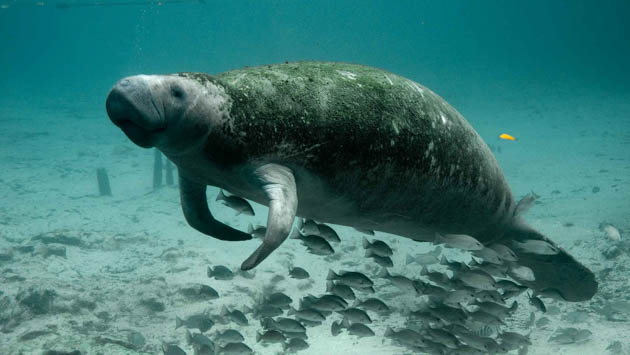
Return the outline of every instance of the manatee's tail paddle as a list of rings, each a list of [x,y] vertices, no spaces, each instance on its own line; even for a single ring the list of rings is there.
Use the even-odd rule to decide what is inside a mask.
[[[533,271],[535,280],[531,281],[520,279],[516,280],[536,291],[553,290],[558,291],[566,301],[576,302],[590,300],[598,290],[598,284],[592,271],[580,263],[563,249],[558,246],[552,241],[522,222],[518,222],[512,230],[505,235],[506,239],[503,243],[512,248],[518,258],[517,264],[527,267]],[[548,243],[555,252],[547,253],[537,253],[513,247],[532,240],[536,242],[541,241]]]

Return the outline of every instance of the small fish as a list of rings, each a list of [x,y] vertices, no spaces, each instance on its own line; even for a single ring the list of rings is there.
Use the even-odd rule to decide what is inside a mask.
[[[535,308],[544,313],[547,311],[546,307],[544,303],[541,299],[537,297],[532,293],[530,293],[529,296],[529,303],[535,307]]]
[[[279,317],[275,319],[271,318],[266,318],[261,321],[261,323],[264,329],[271,329],[283,332],[292,332],[290,333],[306,332],[306,328],[297,320],[283,317]]]
[[[505,325],[502,319],[490,313],[488,313],[482,310],[477,311],[469,314],[470,319],[475,322],[481,323],[488,326],[501,326]]]
[[[529,239],[522,242],[519,242],[515,240],[512,241],[512,245],[517,249],[527,253],[542,255],[554,255],[559,253],[559,249],[553,245],[543,240]]]
[[[498,287],[494,278],[486,273],[479,270],[468,270],[470,271],[455,273],[454,278],[462,281],[466,285],[473,288],[483,290],[496,290]]]
[[[299,218],[298,221],[297,227],[300,232],[306,235],[319,235],[320,231],[318,225],[315,221],[311,219],[307,219]]]
[[[494,264],[484,261],[480,263],[473,258],[470,265],[473,269],[478,269],[483,271],[492,276],[500,278],[507,278],[507,272],[508,266],[500,264]]]
[[[621,235],[619,230],[614,226],[610,224],[603,223],[599,225],[600,232],[601,231],[603,231],[606,237],[611,240],[615,242],[619,242],[621,239]]]
[[[508,280],[498,280],[497,283],[498,287],[504,290],[511,291],[522,291],[527,289],[527,287],[525,286],[520,285],[512,281]]]
[[[372,320],[366,312],[360,309],[356,308],[348,308],[341,311],[337,311],[337,313],[342,314],[346,320],[352,323],[356,323],[371,324]]]
[[[515,332],[503,332],[497,337],[501,339],[502,343],[507,343],[512,345],[514,349],[524,346],[529,345],[533,345],[529,338],[529,336],[525,336]]]
[[[163,344],[162,346],[162,350],[164,355],[186,355],[186,352],[179,347],[175,345],[171,344]]]
[[[499,135],[499,138],[505,140],[515,141],[517,139],[509,134],[503,133]]]
[[[214,353],[215,346],[213,342],[206,336],[200,333],[192,333],[186,329],[186,338],[187,344],[192,346],[198,352]]]
[[[249,355],[254,354],[253,350],[250,348],[245,344],[241,342],[242,343],[230,343],[220,348],[216,354],[219,355]]]
[[[249,313],[253,313],[254,318],[258,318],[273,317],[283,314],[284,312],[282,308],[276,307],[269,305],[262,304],[254,309],[252,309],[246,306],[244,307],[245,311]]]
[[[184,320],[176,316],[176,329],[180,328],[180,327],[184,326],[189,329],[198,329],[202,333],[208,331],[215,323],[206,315],[201,314],[197,315],[193,315]]]
[[[348,326],[346,326],[347,329],[349,334],[356,336],[360,338],[367,337],[371,337],[375,335],[371,328],[361,323],[353,323]],[[342,321],[343,325],[344,321]]]
[[[317,322],[321,322],[325,321],[325,316],[320,312],[314,309],[308,308],[297,310],[294,308],[290,308],[287,314],[291,316],[292,314],[296,318],[302,321]]]
[[[426,331],[430,338],[436,342],[441,344],[451,349],[457,349],[460,343],[454,335],[447,331],[438,328],[434,328],[428,327]]]
[[[217,333],[215,336],[215,340],[219,343],[225,344],[230,343],[239,343],[244,341],[244,338],[242,334],[236,330],[232,329],[227,329]]]
[[[352,288],[346,285],[342,284],[334,283],[335,282],[329,280],[327,283],[326,292],[332,293],[341,297],[347,300],[355,300],[356,296],[353,291]]]
[[[448,247],[471,251],[480,250],[485,247],[476,239],[470,236],[462,234],[452,234],[442,235],[436,232],[435,237],[435,243],[442,244]]]
[[[258,332],[256,335],[256,341],[269,344],[274,343],[283,343],[286,341],[286,337],[280,332],[275,330],[268,330],[263,333]]]
[[[361,273],[357,272],[345,271],[341,271],[338,275],[333,270],[329,270],[327,280],[338,280],[340,283],[356,289],[365,289],[373,286],[373,282],[366,276]]]
[[[367,238],[363,237],[363,249],[370,250],[376,255],[384,257],[391,257],[394,253],[387,243],[379,240],[375,240],[371,243]]]
[[[495,251],[499,256],[499,257],[505,261],[515,262],[518,261],[518,258],[514,252],[509,248],[503,244],[495,243],[490,245],[487,247]]]
[[[433,272],[429,271],[427,267],[423,266],[421,270],[421,275],[427,278],[431,281],[439,285],[444,285],[449,281],[448,277],[444,274],[440,272]]]
[[[276,293],[272,293],[265,297],[264,302],[265,304],[270,306],[277,307],[285,309],[289,307],[293,301],[290,297],[285,294],[281,292],[274,292]]]
[[[442,248],[438,246],[430,252],[424,253],[417,253],[414,257],[407,253],[406,260],[407,265],[414,263],[421,265],[430,265],[439,263],[440,261],[438,258],[442,251]]]
[[[383,336],[387,338],[393,339],[405,345],[417,347],[424,347],[426,344],[421,334],[413,330],[405,328],[397,331],[388,326]]]
[[[503,264],[503,260],[497,252],[493,249],[484,247],[483,249],[472,251],[472,255],[476,257],[480,258],[487,262],[494,264],[499,265]]]
[[[535,201],[535,200],[540,197],[532,191],[532,192],[528,194],[519,201],[516,206],[514,212],[514,216],[519,216],[524,214],[533,206]]]
[[[257,225],[255,228],[250,222],[248,225],[248,234],[249,234],[253,237],[259,239],[264,239],[266,232],[267,228],[264,226]]]
[[[289,274],[291,278],[300,279],[306,279],[310,277],[309,273],[304,269],[299,267],[294,267],[289,270]]]
[[[303,235],[297,228],[293,230],[290,236],[291,239],[299,239],[307,248],[310,253],[317,255],[332,255],[334,252],[334,250],[327,240],[317,235]]]
[[[345,309],[346,304],[338,302],[340,300],[330,297],[322,297],[318,298],[313,296],[303,298],[300,303],[300,309],[311,308],[321,312],[328,312],[337,311]]]
[[[304,340],[299,338],[291,338],[287,343],[283,344],[283,349],[285,353],[291,353],[296,352],[307,349],[309,347],[308,343]]]
[[[492,302],[484,302],[478,301],[471,304],[476,306],[481,310],[487,313],[489,313],[499,318],[504,318],[513,313],[517,310],[518,306],[517,301],[513,301],[512,306],[508,307]]]
[[[319,235],[325,239],[329,242],[339,243],[342,241],[341,240],[337,233],[329,226],[325,224],[317,224],[317,226],[319,230]]]
[[[384,267],[378,275],[379,277],[384,278],[392,282],[393,285],[404,291],[412,292],[416,292],[416,289],[413,280],[401,275],[391,275]]]
[[[373,312],[381,314],[385,314],[390,312],[390,308],[384,302],[379,299],[375,298],[369,298],[363,301],[356,300],[352,307],[360,307]]]
[[[221,265],[218,265],[212,268],[208,265],[207,272],[207,276],[210,278],[214,278],[217,280],[231,280],[235,277],[233,273],[230,269],[225,266]]]
[[[393,267],[393,262],[391,258],[389,257],[385,257],[375,254],[375,253],[372,249],[368,249],[366,252],[365,257],[371,258],[378,264],[385,268],[389,267]]]
[[[331,326],[331,333],[334,337],[335,336],[339,335],[342,331],[343,327],[341,321],[334,321]]]
[[[216,201],[221,201],[225,205],[233,209],[237,212],[237,215],[244,214],[251,216],[254,216],[255,214],[253,209],[247,200],[235,195],[231,195],[229,196],[224,193],[221,188],[217,196]]]
[[[447,305],[454,307],[458,307],[461,304],[467,304],[475,299],[475,293],[470,290],[463,289],[457,290],[446,293],[444,297],[437,297],[440,301]]]
[[[238,310],[234,310],[230,311],[225,305],[222,308],[220,315],[226,318],[239,325],[244,326],[248,325],[248,320],[244,313]]]
[[[513,278],[517,280],[528,281],[532,282],[536,280],[534,273],[529,267],[517,265],[512,265],[508,270],[508,274]]]
[[[459,308],[454,308],[444,304],[433,307],[429,307],[428,311],[434,316],[439,318],[449,323],[455,323],[464,324],[468,318],[468,315],[458,307]]]

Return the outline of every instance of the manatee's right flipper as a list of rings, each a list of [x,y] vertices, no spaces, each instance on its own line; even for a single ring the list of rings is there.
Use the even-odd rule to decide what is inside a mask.
[[[232,241],[239,241],[252,239],[251,235],[228,226],[214,219],[208,207],[206,195],[206,185],[194,182],[187,178],[180,170],[179,174],[180,196],[183,211],[186,219],[190,226],[194,228],[200,232],[221,240]]]
[[[248,270],[254,268],[267,257],[286,240],[291,230],[296,215],[298,202],[296,185],[293,173],[290,169],[284,166],[276,164],[267,164],[256,169],[255,174],[269,201],[268,203],[269,209],[267,223],[267,227],[263,242],[255,252],[241,264],[241,270]]]
[[[598,290],[598,284],[592,271],[580,263],[564,250],[558,246],[552,241],[523,223],[505,236],[514,241],[523,242],[529,239],[543,240],[558,249],[558,253],[551,255],[543,255],[530,253],[513,248],[518,258],[517,264],[529,267],[534,273],[535,281],[516,280],[536,291],[555,290],[559,292],[566,301],[576,302],[590,300]],[[509,241],[504,241],[504,243],[509,246]]]

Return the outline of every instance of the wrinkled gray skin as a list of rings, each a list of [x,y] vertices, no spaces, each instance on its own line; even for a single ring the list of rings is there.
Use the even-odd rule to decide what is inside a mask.
[[[516,203],[496,161],[486,145],[463,117],[439,96],[415,82],[382,70],[347,63],[300,62],[232,70],[215,76],[198,73],[127,77],[118,82],[108,96],[106,106],[109,117],[133,142],[142,147],[157,147],[179,167],[181,199],[184,215],[191,226],[201,232],[223,240],[246,240],[252,237],[214,219],[208,208],[205,192],[207,185],[217,186],[241,197],[269,206],[267,229],[263,243],[242,265],[242,269],[251,269],[262,261],[286,239],[296,216],[363,229],[386,232],[421,241],[434,241],[435,233],[471,235],[486,245],[497,241],[509,246],[512,240],[539,239],[554,243],[528,226],[517,213]],[[569,301],[589,300],[598,289],[593,273],[562,250],[557,256],[518,253],[519,264],[532,268],[537,281],[523,283],[537,290],[556,289]]]

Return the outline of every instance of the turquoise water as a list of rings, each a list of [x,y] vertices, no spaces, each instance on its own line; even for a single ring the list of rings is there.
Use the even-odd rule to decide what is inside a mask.
[[[526,219],[594,272],[601,286],[592,301],[573,303],[550,300],[545,315],[529,304],[526,293],[518,297],[519,308],[501,330],[530,334],[529,354],[630,354],[630,305],[627,280],[630,257],[630,40],[629,1],[550,2],[546,1],[162,1],[0,1],[0,263],[0,354],[38,354],[50,350],[88,354],[161,353],[163,343],[176,344],[190,354],[195,353],[182,328],[175,329],[176,318],[206,312],[217,324],[206,334],[213,338],[220,329],[239,329],[249,347],[259,354],[283,353],[279,344],[264,346],[256,341],[260,321],[250,318],[248,327],[221,323],[221,308],[240,309],[254,306],[267,292],[282,291],[292,297],[294,308],[302,296],[325,293],[328,268],[358,270],[376,279],[378,268],[363,254],[361,233],[346,227],[334,227],[343,239],[334,257],[314,256],[295,241],[288,241],[254,273],[225,281],[207,279],[207,265],[225,265],[234,270],[258,245],[256,241],[231,244],[206,237],[188,226],[182,216],[178,190],[173,186],[152,190],[153,151],[137,147],[108,119],[104,103],[110,89],[122,77],[139,74],[160,74],[195,71],[213,74],[248,66],[309,60],[359,63],[387,70],[429,87],[462,113],[492,149],[517,200],[533,191],[539,197]],[[389,317],[379,316],[372,327],[377,336],[359,339],[345,332],[333,338],[329,329],[337,314],[319,326],[308,328],[308,354],[372,353],[379,354],[422,353],[384,337],[387,327],[408,328],[407,315],[425,301],[380,281],[376,296],[391,303],[394,311]],[[434,246],[376,232],[374,237],[388,242],[394,250],[392,273],[420,278],[420,268],[406,265],[406,255],[430,251]],[[254,203],[255,217],[240,215],[214,201],[218,190],[210,187],[207,194],[215,217],[243,231],[249,223],[266,225],[267,208]],[[211,300],[191,300],[183,289],[191,283],[211,285],[222,297]],[[104,166],[108,171],[113,197],[99,197],[95,171]],[[591,332],[586,338],[560,341],[553,337],[570,327]],[[302,266],[311,274],[308,280],[294,280],[287,275],[289,266]],[[449,249],[443,255],[467,261],[470,254]],[[550,323],[527,324],[531,312]],[[513,141],[498,138],[502,132],[517,138]]]

